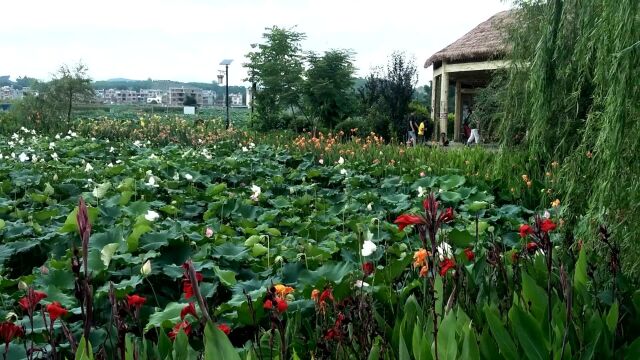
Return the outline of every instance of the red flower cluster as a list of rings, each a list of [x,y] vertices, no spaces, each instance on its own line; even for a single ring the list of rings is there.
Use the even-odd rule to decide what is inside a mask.
[[[188,322],[183,320],[175,325],[168,335],[171,340],[175,340],[176,337],[180,331],[180,330],[184,331],[187,336],[189,336],[191,331],[191,326]]]
[[[188,271],[188,266],[186,263],[181,266],[184,268],[185,272],[182,282],[183,287],[183,291],[185,295],[185,299],[189,299],[194,296],[193,287],[188,275],[188,274],[185,273]],[[198,283],[202,281],[203,280],[203,276],[200,272],[196,272],[196,279]]]
[[[469,261],[473,261],[475,257],[475,255],[472,250],[471,248],[465,248],[464,251],[465,255]]]
[[[527,237],[529,235],[533,234],[533,229],[527,224],[522,224],[519,229],[520,237],[523,238]]]
[[[43,299],[47,297],[47,294],[43,292],[34,290],[31,288],[29,288],[26,296],[19,300],[19,304],[23,310],[30,314],[34,311],[38,303]]]
[[[229,335],[231,331],[230,327],[228,325],[224,324],[219,324],[217,327],[223,332],[227,335]]]
[[[181,320],[184,320],[186,316],[190,314],[191,315],[195,317],[196,319],[198,318],[197,313],[195,308],[194,303],[190,303],[184,307],[181,311],[180,318],[181,316]]]
[[[374,264],[371,262],[366,262],[362,264],[362,267],[364,275],[367,276],[371,275],[374,271]]]
[[[284,313],[288,308],[288,304],[285,298],[279,295],[276,287],[272,286],[267,293],[265,300],[263,304],[263,308],[270,311],[274,309],[279,313]]]
[[[416,215],[412,214],[402,214],[393,222],[398,225],[399,230],[402,231],[406,226],[413,225],[421,225],[427,228],[431,232],[435,234],[442,224],[448,223],[454,220],[455,216],[452,207],[447,208],[443,211],[438,211],[439,206],[439,202],[436,201],[435,194],[432,193],[423,200],[424,215],[420,214]]]
[[[142,297],[138,295],[135,294],[131,296],[127,295],[127,303],[130,309],[133,308],[137,310],[139,310],[146,301],[146,298]]]
[[[46,309],[49,314],[51,321],[53,322],[58,318],[67,314],[69,312],[63,307],[62,307],[60,303],[56,301],[55,301],[45,307],[47,308]]]
[[[542,247],[544,251],[547,247],[552,246],[548,233],[556,229],[556,224],[551,220],[547,218],[543,218],[536,216],[533,227],[527,224],[522,224],[519,229],[520,237],[524,239],[529,237],[533,240],[526,243],[526,250],[531,254]]]
[[[445,260],[440,263],[440,276],[445,276],[448,271],[453,268],[455,268],[455,263],[453,259],[446,258]]]
[[[24,336],[24,332],[23,328],[14,324],[10,322],[2,322],[0,325],[0,340],[7,346],[15,338]]]
[[[324,336],[325,340],[340,340],[342,331],[341,332],[342,323],[345,319],[345,316],[341,311],[337,316],[334,326],[327,331]]]

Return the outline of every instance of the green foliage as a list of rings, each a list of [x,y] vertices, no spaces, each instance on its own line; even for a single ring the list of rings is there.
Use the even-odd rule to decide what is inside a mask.
[[[355,68],[353,64],[353,53],[346,50],[331,50],[326,52],[322,56],[312,53],[307,56],[308,68],[305,75],[304,88],[305,101],[311,115],[317,117],[324,128],[332,129],[337,123],[344,119],[353,111],[355,96],[352,88]]]

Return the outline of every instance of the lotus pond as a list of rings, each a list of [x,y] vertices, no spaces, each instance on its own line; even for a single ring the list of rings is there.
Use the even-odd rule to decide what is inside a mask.
[[[517,204],[512,190],[497,188],[486,176],[470,176],[469,169],[432,165],[428,156],[403,166],[390,159],[377,162],[353,152],[319,154],[298,143],[286,147],[258,141],[223,137],[199,146],[159,145],[141,141],[116,142],[69,133],[47,138],[25,129],[0,142],[0,340],[0,351],[6,359],[94,358],[103,359],[397,359],[598,358],[639,354],[640,342],[636,341],[640,293],[629,287],[622,277],[607,265],[610,259],[597,259],[562,231],[559,202],[534,212]],[[461,150],[460,165],[467,156],[483,157],[482,150]]]

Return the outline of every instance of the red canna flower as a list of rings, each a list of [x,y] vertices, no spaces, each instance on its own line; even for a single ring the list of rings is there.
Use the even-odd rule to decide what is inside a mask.
[[[185,299],[189,299],[194,296],[193,287],[193,286],[191,282],[188,278],[184,278],[186,279],[183,279],[183,291],[185,295]],[[203,276],[200,272],[196,272],[196,278],[199,283],[203,280]]]
[[[271,300],[266,300],[263,305],[263,308],[266,310],[271,310],[273,308],[273,304]]]
[[[231,331],[231,330],[229,326],[225,324],[219,324],[217,327],[228,336]]]
[[[331,300],[333,302],[335,301],[334,298],[331,288],[327,288],[321,293],[320,298],[320,303],[323,303],[327,301],[327,300]]]
[[[520,237],[523,238],[524,238],[533,233],[533,229],[527,224],[522,224],[519,229]]]
[[[422,224],[424,223],[424,219],[420,216],[408,214],[403,214],[398,217],[394,222],[394,223],[398,225],[398,228],[401,232],[406,226],[418,224]]]
[[[540,230],[546,233],[547,233],[556,229],[556,225],[552,220],[548,219],[544,219],[540,224]]]
[[[469,261],[473,261],[475,257],[475,255],[471,249],[472,248],[467,248],[463,250],[466,256]]]
[[[63,307],[62,307],[60,303],[56,301],[55,301],[45,307],[49,315],[52,322],[54,321],[61,316],[67,315],[68,311]]]
[[[135,294],[131,296],[127,295],[127,303],[130,309],[131,308],[140,309],[145,302],[146,302],[146,298],[142,297],[138,295]]]
[[[34,290],[29,288],[27,295],[19,300],[19,304],[23,310],[29,313],[32,313],[39,302],[43,299],[47,297],[47,294],[43,292]]]
[[[286,311],[288,307],[288,302],[287,304],[286,300],[280,298],[276,298],[276,306],[279,313],[282,313]]]
[[[362,268],[365,276],[367,276],[371,275],[374,271],[374,264],[371,262],[365,262],[364,264],[363,262]]]
[[[7,348],[10,342],[14,339],[18,337],[24,337],[24,332],[23,328],[10,322],[2,322],[0,325],[0,338]]]
[[[447,258],[442,262],[440,264],[440,276],[445,276],[445,275],[448,271],[449,270],[455,267],[455,262],[451,259]]]
[[[439,221],[442,223],[448,223],[454,220],[455,214],[454,216],[453,208],[450,207],[445,210],[445,211],[441,213],[439,217]]]
[[[181,316],[181,320],[184,320],[186,316],[190,314],[196,318],[198,318],[197,313],[195,308],[194,303],[190,303],[184,307],[181,311],[180,318]]]
[[[337,332],[334,328],[330,328],[326,333],[324,337],[325,340],[333,340],[338,337],[339,337],[338,330]]]
[[[538,248],[538,244],[534,242],[528,242],[526,246],[527,249],[530,253],[535,252]]]
[[[191,331],[191,325],[187,322],[183,320],[175,325],[168,335],[171,340],[175,340],[176,337],[180,331],[180,330],[184,331],[188,337]]]

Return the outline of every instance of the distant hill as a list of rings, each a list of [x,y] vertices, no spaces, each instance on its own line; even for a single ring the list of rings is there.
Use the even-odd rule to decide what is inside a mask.
[[[123,78],[112,78],[114,79],[109,79],[105,81],[112,82],[130,82],[137,81],[139,80],[134,80]]]

